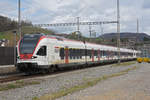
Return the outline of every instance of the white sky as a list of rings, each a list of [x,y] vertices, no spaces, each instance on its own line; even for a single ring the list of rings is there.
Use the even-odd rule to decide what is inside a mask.
[[[51,23],[72,22],[76,22],[76,17],[80,17],[81,22],[82,21],[103,21],[116,20],[117,11],[116,8],[116,1],[118,0],[21,0],[21,2],[22,10],[21,8],[22,19],[29,20],[33,22],[33,24]],[[149,24],[150,16],[150,0],[120,0],[120,6],[121,26],[121,32],[136,32],[136,22],[138,17],[140,24],[140,32],[145,32],[149,34],[150,34],[150,28]],[[17,19],[17,13],[18,3],[17,5],[18,0],[0,0],[0,4],[1,8],[0,11],[0,15],[2,15],[10,17],[13,19]],[[50,28],[55,30],[60,33],[69,33],[76,30],[76,27],[50,27]],[[104,33],[111,32],[116,32],[116,24],[111,24],[107,25],[104,25]],[[81,26],[80,28],[82,33],[86,36],[90,35],[89,34],[88,30],[89,32],[88,26]],[[101,31],[100,26],[93,26],[92,29],[93,30],[98,33],[99,35]]]

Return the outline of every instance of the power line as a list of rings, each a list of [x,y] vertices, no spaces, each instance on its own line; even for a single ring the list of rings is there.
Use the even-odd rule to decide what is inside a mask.
[[[84,25],[96,25],[107,24],[118,23],[118,21],[98,21],[100,22],[97,21],[95,22],[86,22],[72,23],[59,23],[45,24],[34,24],[34,26],[41,27],[47,27],[54,26],[52,27],[63,26],[71,26]]]
[[[96,25],[109,24],[118,23],[118,21],[102,21],[88,22],[82,22],[78,19],[81,17],[77,17],[77,22],[75,23],[76,22],[68,23],[59,23],[45,24],[34,24],[34,26],[39,27],[55,27],[68,26],[77,26],[77,31],[75,32],[78,32],[78,41],[79,39],[82,35],[80,31],[80,25],[89,25],[89,32],[91,29],[91,25]],[[91,31],[90,33],[90,38],[91,36]]]

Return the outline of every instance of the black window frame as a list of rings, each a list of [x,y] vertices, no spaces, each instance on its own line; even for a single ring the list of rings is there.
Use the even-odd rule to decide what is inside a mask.
[[[38,50],[36,55],[41,56],[46,56],[47,54],[47,46],[43,45],[45,46],[41,46],[39,50]]]

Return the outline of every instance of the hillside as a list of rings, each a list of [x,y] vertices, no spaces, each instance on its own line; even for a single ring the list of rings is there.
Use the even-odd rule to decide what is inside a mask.
[[[27,34],[37,33],[41,33],[50,34],[52,35],[56,32],[49,30],[45,29],[36,27],[29,27],[25,26],[23,27],[22,28],[22,35]],[[8,46],[13,46],[14,44],[14,35],[13,31],[18,29],[14,29],[12,30],[1,32],[0,33],[0,41],[1,39],[5,39],[9,40]],[[19,34],[17,34],[17,42],[19,39]]]
[[[0,32],[2,32],[12,30],[17,28],[18,26],[18,22],[15,20],[13,20],[10,18],[3,16],[0,15]],[[22,26],[31,26],[32,24],[32,22],[25,20],[27,21],[22,20],[21,23]]]
[[[145,44],[150,44],[150,36],[148,34],[144,33],[137,33],[127,32],[124,32],[120,33],[120,46],[124,48],[137,48],[137,46],[143,46]],[[117,35],[119,34],[115,33],[105,33],[105,34],[100,36],[99,38],[103,39],[102,45],[103,44],[115,46],[117,46]]]
[[[129,39],[138,39],[136,40],[141,42],[147,39],[148,40],[150,40],[150,36],[145,33],[135,33],[127,32],[124,32],[120,33],[120,38],[122,39],[126,39],[124,38]],[[117,33],[105,33],[105,34],[100,36],[100,38],[103,38],[107,40],[116,39],[117,37]]]
[[[117,46],[117,33],[104,33],[106,34],[99,36],[101,37],[91,38],[91,39],[87,37],[82,36],[78,36],[76,32],[73,32],[69,34],[57,34],[52,30],[45,29],[37,27],[33,27],[32,23],[29,21],[21,21],[22,25],[22,37],[25,34],[39,33],[43,33],[51,35],[55,35],[62,36],[66,38],[77,40],[91,42],[99,44],[103,44],[108,45]],[[14,44],[14,36],[13,31],[17,31],[18,24],[17,21],[11,20],[10,18],[6,17],[0,15],[0,40],[6,40],[4,39],[8,40],[8,46],[13,46]],[[138,43],[150,42],[150,36],[145,33],[135,33],[127,32],[123,32],[120,34],[121,40],[121,45],[123,46],[127,44],[128,43],[132,43],[132,45]],[[19,39],[19,34],[17,34],[17,42]],[[0,42],[2,43],[1,41]]]

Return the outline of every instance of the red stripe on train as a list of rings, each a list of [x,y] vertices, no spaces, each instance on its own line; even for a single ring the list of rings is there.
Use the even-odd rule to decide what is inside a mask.
[[[32,58],[32,54],[20,54],[20,59],[31,59]]]
[[[65,48],[65,63],[68,64],[69,63],[69,59],[68,54],[69,56],[69,52],[68,48]]]

